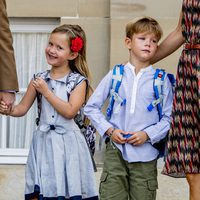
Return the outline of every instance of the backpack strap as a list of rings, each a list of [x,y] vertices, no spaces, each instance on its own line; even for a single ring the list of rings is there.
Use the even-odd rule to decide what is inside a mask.
[[[84,125],[89,125],[90,121],[84,114],[83,109],[84,106],[86,102],[87,98],[87,93],[89,89],[89,81],[84,77],[80,74],[75,72],[71,72],[67,78],[66,81],[67,93],[68,99],[70,96],[70,94],[81,81],[86,80],[86,88],[85,101],[83,105],[78,112],[74,119],[77,123],[80,129],[82,129]],[[83,78],[80,78],[81,77]]]
[[[156,71],[154,75],[153,87],[155,95],[155,97],[156,99],[146,108],[150,111],[152,111],[154,107],[156,107],[157,106],[159,117],[160,120],[162,117],[162,113],[163,97],[163,89],[164,81],[166,73],[165,70],[161,69],[156,69]]]
[[[37,109],[38,107],[37,111],[38,115],[35,121],[37,126],[39,126],[40,119],[42,106],[42,94],[40,93],[36,90],[37,105]],[[34,81],[37,76],[42,77],[45,81],[50,71],[48,70],[43,73],[38,73],[36,76],[34,73]]]
[[[66,79],[67,93],[69,99],[70,94],[75,88],[78,83],[81,76],[80,74],[75,72],[71,72],[67,77]]]
[[[174,74],[167,73],[167,76],[170,81],[172,85],[172,89],[173,93],[175,92],[176,80]]]
[[[116,108],[114,112],[117,113],[119,112],[121,106],[125,104],[126,100],[127,99],[123,99],[119,96],[118,92],[121,84],[124,71],[124,65],[120,64],[122,65],[115,65],[115,67],[113,69],[111,87],[110,92],[110,96],[109,103],[106,114],[107,114],[107,119],[110,119],[113,112],[113,108],[115,101],[117,104]]]

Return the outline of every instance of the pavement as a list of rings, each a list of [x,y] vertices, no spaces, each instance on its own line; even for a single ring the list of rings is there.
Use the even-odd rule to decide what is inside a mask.
[[[24,195],[24,191],[25,177],[24,178],[25,170],[25,165],[0,165],[0,200],[8,200],[6,199],[13,200],[23,200]],[[173,178],[163,175],[160,174],[163,164],[162,160],[159,160],[158,165],[158,178],[159,188],[157,191],[157,199],[155,200],[187,200],[189,199],[188,194],[189,194],[186,179],[182,178],[177,179]],[[95,173],[97,185],[97,189],[99,185],[99,182],[102,170],[102,163],[98,163],[97,168],[98,171]]]

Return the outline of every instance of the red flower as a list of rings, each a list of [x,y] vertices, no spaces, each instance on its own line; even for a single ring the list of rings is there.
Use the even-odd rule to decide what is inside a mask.
[[[82,49],[83,45],[83,41],[81,37],[77,37],[71,41],[71,50],[74,52],[78,52]]]

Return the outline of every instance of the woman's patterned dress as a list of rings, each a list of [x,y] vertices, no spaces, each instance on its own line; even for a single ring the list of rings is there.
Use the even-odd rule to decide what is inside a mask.
[[[176,177],[185,177],[185,173],[200,173],[200,113],[199,109],[200,101],[199,97],[200,95],[200,51],[199,47],[196,49],[188,49],[184,48],[181,55],[178,66],[177,77],[176,76],[177,82],[173,104],[172,119],[171,128],[169,133],[167,146],[168,151],[165,160],[165,165],[162,173],[168,175]],[[185,43],[196,44],[200,44],[200,0],[183,0],[182,13],[183,11],[182,26],[182,32],[185,39]]]

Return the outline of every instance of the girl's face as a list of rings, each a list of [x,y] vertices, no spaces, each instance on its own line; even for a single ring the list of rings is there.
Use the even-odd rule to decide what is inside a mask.
[[[131,56],[135,59],[136,59],[141,62],[146,62],[148,63],[155,54],[157,47],[158,41],[154,33],[144,32],[146,33],[142,33],[134,34],[132,38],[133,39],[128,39],[130,38],[126,39],[129,40],[127,44],[127,46],[131,52]]]
[[[50,35],[49,41],[45,51],[46,57],[48,64],[54,67],[62,67],[62,66],[66,67],[68,64],[68,60],[70,60],[74,59],[74,54],[75,53],[71,52],[67,38],[67,37],[66,33],[54,33]]]

